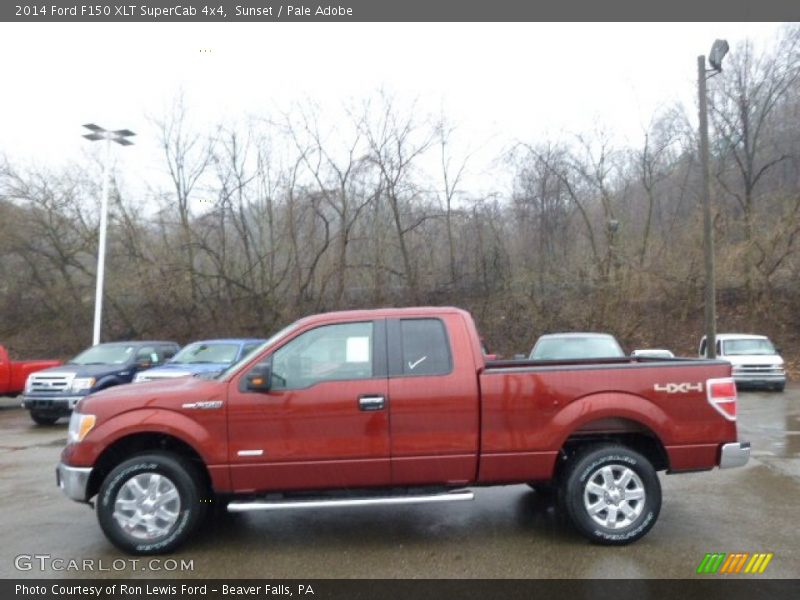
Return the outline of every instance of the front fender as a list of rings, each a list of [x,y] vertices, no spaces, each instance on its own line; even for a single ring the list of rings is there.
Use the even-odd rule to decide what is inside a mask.
[[[225,433],[225,419],[222,413],[207,416],[208,422],[203,424],[177,411],[163,408],[140,408],[115,415],[92,429],[80,443],[69,445],[65,448],[63,458],[66,463],[72,466],[93,466],[97,459],[104,450],[122,438],[139,433],[156,433],[169,435],[183,442],[195,450],[206,465],[223,464],[227,456],[227,437]]]

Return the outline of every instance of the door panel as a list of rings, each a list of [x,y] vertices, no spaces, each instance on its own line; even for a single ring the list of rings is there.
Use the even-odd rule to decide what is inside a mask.
[[[462,484],[474,479],[477,467],[479,417],[477,377],[472,360],[458,359],[450,349],[472,347],[459,315],[448,315],[444,319],[394,319],[387,322],[389,345],[389,389],[391,417],[390,431],[392,462],[392,479],[394,484]]]
[[[250,392],[244,388],[245,372],[231,385],[229,393],[229,442],[232,483],[235,491],[258,491],[387,485],[390,481],[389,419],[387,406],[388,390],[385,365],[386,338],[384,320],[375,322],[329,325],[299,332],[268,357],[273,369],[273,385],[269,392]]]

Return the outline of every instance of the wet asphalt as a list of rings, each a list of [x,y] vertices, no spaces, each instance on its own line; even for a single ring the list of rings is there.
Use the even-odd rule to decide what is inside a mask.
[[[523,485],[476,489],[474,502],[393,507],[345,508],[228,515],[210,523],[181,550],[150,565],[145,557],[135,563],[105,540],[91,509],[66,499],[56,487],[54,469],[66,438],[67,419],[52,427],[36,427],[21,408],[0,409],[0,504],[3,538],[0,548],[0,578],[84,577],[321,578],[691,578],[706,552],[774,552],[766,573],[773,578],[800,578],[800,384],[790,384],[785,392],[743,392],[739,399],[739,437],[753,443],[753,457],[745,468],[681,475],[661,475],[664,499],[659,521],[644,539],[626,547],[604,547],[589,544],[562,524],[552,504]]]

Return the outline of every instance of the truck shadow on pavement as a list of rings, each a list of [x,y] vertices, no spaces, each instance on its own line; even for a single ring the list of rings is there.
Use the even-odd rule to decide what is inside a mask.
[[[405,545],[448,543],[480,543],[488,538],[541,536],[553,543],[571,544],[582,539],[565,524],[559,516],[552,498],[517,485],[498,489],[476,489],[476,501],[443,506],[369,507],[356,510],[341,508],[242,513],[223,513],[210,519],[190,543],[193,550],[204,551],[221,545],[237,547],[262,548],[266,542],[276,552],[295,550],[309,546],[335,548],[344,545],[369,547],[382,546],[389,548]]]

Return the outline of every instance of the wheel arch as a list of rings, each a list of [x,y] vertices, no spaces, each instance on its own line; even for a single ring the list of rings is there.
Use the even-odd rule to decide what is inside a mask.
[[[171,434],[160,432],[138,432],[126,435],[116,440],[102,451],[95,462],[87,486],[87,499],[92,498],[99,490],[105,477],[119,464],[135,455],[150,452],[163,452],[178,456],[192,464],[200,475],[204,487],[208,490],[212,488],[211,477],[204,461],[199,452],[188,443]]]
[[[561,430],[565,432],[558,445],[559,453],[554,472],[556,478],[565,462],[580,448],[590,444],[613,443],[624,445],[638,452],[648,459],[657,471],[670,469],[669,456],[665,446],[663,432],[668,428],[669,418],[661,408],[642,397],[625,393],[605,393],[587,396],[569,405],[558,415],[557,420],[563,423]]]

